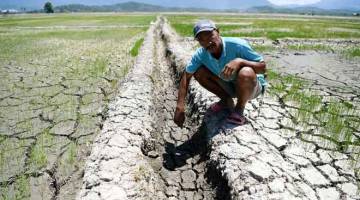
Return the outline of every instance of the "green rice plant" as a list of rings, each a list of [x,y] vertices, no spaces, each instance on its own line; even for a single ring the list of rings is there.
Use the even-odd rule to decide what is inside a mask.
[[[335,50],[331,47],[326,45],[308,45],[302,44],[298,44],[296,45],[289,45],[285,48],[292,50],[300,51],[309,50],[328,51],[333,51]]]
[[[276,81],[278,82],[273,82],[271,86],[271,90],[270,91],[277,94],[284,92],[285,92],[286,88],[286,84],[285,86],[281,81]]]
[[[68,151],[66,161],[68,164],[73,165],[75,162],[77,154],[77,146],[75,142],[70,142],[69,146],[68,147]]]
[[[279,92],[287,91],[284,99],[287,102],[294,102],[297,106],[295,113],[293,113],[294,118],[294,123],[300,124],[306,127],[311,122],[315,120],[318,121],[319,129],[322,134],[318,136],[327,142],[334,143],[338,146],[338,150],[344,151],[347,150],[350,145],[360,145],[359,141],[353,141],[353,129],[357,130],[360,126],[359,114],[356,107],[353,103],[343,100],[341,101],[334,99],[324,103],[323,97],[309,90],[309,84],[305,81],[297,77],[290,75],[282,76],[273,71],[269,70],[268,75],[269,81],[272,87],[269,89],[270,94],[279,94]]]
[[[0,187],[0,199],[3,200],[10,200],[12,199],[9,193],[9,189],[8,186],[5,185],[4,187]]]
[[[328,103],[327,108],[326,106],[327,111],[325,115],[324,122],[325,123],[324,130],[325,133],[331,133],[330,137],[334,140],[338,141],[340,150],[346,150],[350,144],[360,145],[358,141],[353,141],[353,131],[350,127],[350,123],[353,122],[353,117],[349,117],[348,114],[353,113],[353,106],[348,102],[343,102],[333,101]]]
[[[31,165],[37,169],[40,169],[46,166],[47,164],[47,156],[44,147],[41,145],[36,144],[32,149],[31,152],[30,157],[30,161]]]
[[[42,141],[44,146],[46,145],[47,146],[51,146],[54,142],[54,137],[55,136],[51,135],[50,130],[51,129],[47,128],[43,130],[41,138]]]
[[[140,48],[144,40],[144,38],[140,38],[140,39],[136,41],[133,47],[131,48],[130,53],[132,57],[136,57],[138,55],[139,51]]]
[[[108,64],[106,59],[97,57],[90,65],[89,74],[91,74],[93,76],[98,77],[102,76],[106,72],[108,68]]]
[[[296,114],[298,120],[302,122],[309,122],[313,120],[314,118],[314,111],[320,108],[322,104],[322,100],[321,96],[316,95],[312,94],[308,94],[300,91],[300,92],[297,93],[297,101],[299,106],[298,110]],[[306,123],[302,123],[306,126],[308,124]],[[294,101],[294,96],[293,99]]]
[[[350,144],[351,143],[353,138],[352,131],[352,130],[347,127],[346,127],[343,132],[342,142],[343,140],[341,147],[342,150],[345,150],[349,148]]]
[[[28,199],[30,196],[30,183],[29,178],[25,175],[21,175],[21,176],[17,178],[14,184],[15,186],[14,188],[15,192],[15,199]]]
[[[308,121],[308,117],[311,113],[310,112],[306,107],[304,101],[307,97],[305,94],[299,91],[297,91],[290,93],[290,95],[291,98],[286,98],[286,100],[288,99],[291,101],[295,101],[298,107],[296,112],[295,115],[297,122],[302,124],[305,125]],[[289,97],[288,95],[287,97]]]
[[[276,49],[274,46],[262,45],[252,45],[252,48],[258,52],[268,52],[272,51]]]
[[[5,153],[5,149],[3,144],[1,144],[0,153],[0,172],[2,175],[4,168],[4,166],[6,162]]]
[[[269,81],[273,81],[280,80],[280,74],[277,73],[270,69],[267,69],[266,73],[267,77],[267,78]],[[271,67],[273,64],[271,61],[266,64]]]
[[[360,48],[356,47],[352,48],[351,48],[344,51],[343,54],[347,57],[352,58],[359,57],[360,55]]]
[[[180,36],[185,36],[189,37],[193,36],[192,30],[193,28],[193,24],[181,24],[171,23],[171,25]]]
[[[40,169],[44,167],[46,167],[48,161],[47,154],[45,150],[45,148],[53,144],[54,140],[53,136],[50,134],[50,130],[49,129],[45,129],[38,137],[36,142],[34,146],[32,147],[30,155],[30,165],[35,169]]]
[[[17,16],[13,16],[4,18],[0,18],[0,27],[10,28],[15,26],[20,27],[24,26],[27,27],[33,27],[66,26],[73,26],[77,25],[88,26],[102,26],[115,25],[119,26],[134,25],[138,25],[148,26],[155,18],[155,16],[151,14],[147,15],[148,14],[137,15],[139,14],[125,14],[119,13],[115,14],[111,13],[103,13],[99,14],[95,13],[89,15],[88,13],[84,14],[66,14],[58,13],[50,16],[46,15],[26,15],[26,17]]]
[[[351,19],[321,18],[305,18],[297,16],[286,18],[288,19],[280,18],[276,18],[270,15],[266,16],[250,15],[244,15],[240,16],[232,15],[225,16],[213,15],[212,16],[199,14],[201,15],[193,15],[179,16],[169,15],[168,18],[173,28],[182,36],[186,36],[191,37],[193,24],[199,19],[206,18],[213,20],[218,26],[223,36],[240,37],[266,37],[273,40],[284,38],[359,38],[360,34],[359,30],[360,26],[358,22]],[[336,31],[332,30],[336,26]],[[313,47],[316,48],[324,48],[322,47]]]
[[[285,88],[286,86],[286,100],[295,101],[299,102],[304,98],[306,98],[305,94],[300,90],[306,86],[306,82],[297,77],[293,75],[287,75],[281,77],[281,81],[284,86]]]

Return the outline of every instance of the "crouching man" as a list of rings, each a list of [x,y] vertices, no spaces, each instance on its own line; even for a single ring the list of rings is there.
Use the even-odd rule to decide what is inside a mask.
[[[210,106],[211,111],[215,113],[225,109],[231,109],[230,115],[227,118],[227,122],[242,125],[247,121],[243,114],[247,101],[257,97],[264,91],[266,83],[264,76],[266,65],[262,57],[252,49],[245,40],[237,38],[225,37],[221,37],[219,31],[211,20],[200,20],[195,25],[193,31],[195,39],[198,41],[201,47],[197,49],[182,75],[179,88],[177,104],[174,118],[174,122],[181,127],[185,119],[185,99],[190,81],[192,76],[206,89],[220,98],[219,102],[215,103]],[[233,98],[237,98],[236,106],[234,105]]]

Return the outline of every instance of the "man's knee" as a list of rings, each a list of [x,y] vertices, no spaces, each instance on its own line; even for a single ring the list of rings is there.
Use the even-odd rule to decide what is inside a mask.
[[[256,74],[254,70],[250,67],[243,67],[243,69],[242,67],[238,73],[238,80],[242,82],[252,82],[256,81]]]
[[[207,79],[210,72],[206,67],[202,66],[194,73],[194,77],[197,81],[201,82],[200,81]]]

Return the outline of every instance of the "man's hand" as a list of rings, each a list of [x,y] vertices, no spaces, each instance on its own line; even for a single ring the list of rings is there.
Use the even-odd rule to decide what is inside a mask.
[[[190,81],[193,74],[192,74],[185,72],[182,75],[180,82],[179,87],[178,97],[177,104],[174,116],[174,122],[180,127],[182,127],[185,120],[185,114],[184,110],[185,104],[185,99]]]
[[[176,124],[180,127],[182,127],[185,120],[185,115],[184,108],[181,108],[177,107],[174,115],[174,120],[175,124]]]
[[[223,76],[223,77],[227,79],[230,78],[233,73],[237,72],[240,68],[242,59],[238,58],[236,59],[235,59],[231,61],[224,66],[224,68],[221,73]]]

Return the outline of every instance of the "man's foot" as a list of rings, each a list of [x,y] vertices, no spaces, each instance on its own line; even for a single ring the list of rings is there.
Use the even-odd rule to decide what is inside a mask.
[[[238,125],[243,125],[247,123],[247,119],[246,118],[242,113],[243,112],[239,112],[235,111],[233,112],[228,116],[227,121],[227,122]]]
[[[234,104],[232,99],[231,98],[226,100],[221,100],[218,102],[214,103],[211,105],[210,106],[210,110],[215,113],[219,112],[225,109],[232,109],[234,108]]]

